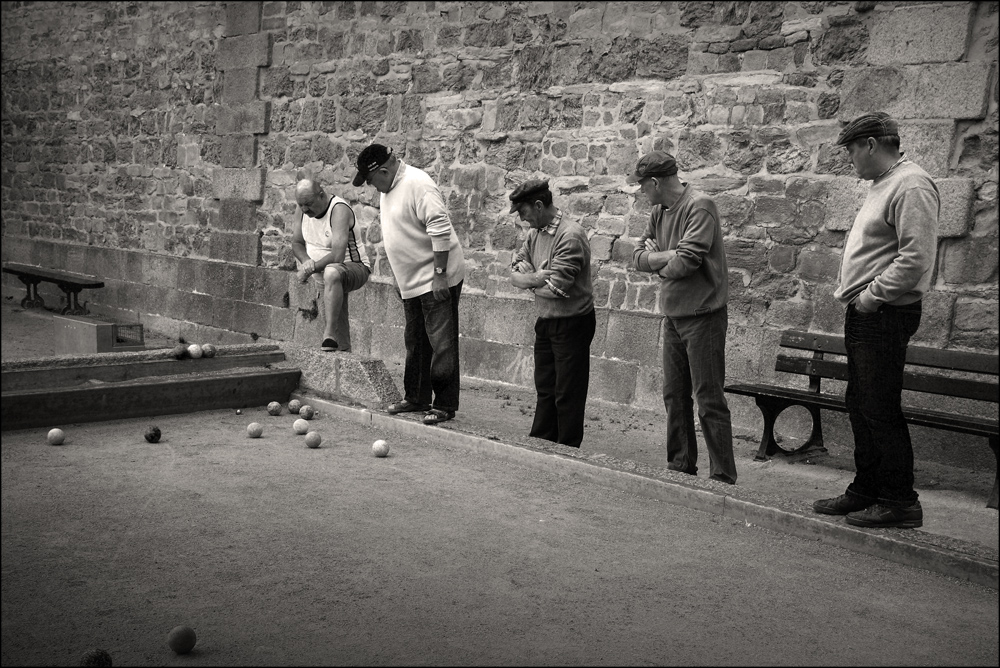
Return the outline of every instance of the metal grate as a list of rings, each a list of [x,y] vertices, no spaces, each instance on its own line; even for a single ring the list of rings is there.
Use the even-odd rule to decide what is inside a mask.
[[[144,345],[144,332],[142,323],[128,324],[117,323],[114,318],[110,316],[101,314],[88,313],[87,317],[111,324],[113,335],[113,345],[118,346],[131,346]]]

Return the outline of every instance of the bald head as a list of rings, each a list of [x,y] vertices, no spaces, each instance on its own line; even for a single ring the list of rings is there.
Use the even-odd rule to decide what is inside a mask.
[[[296,185],[295,196],[297,204],[305,214],[315,218],[325,211],[330,200],[319,183],[311,179],[302,179]]]

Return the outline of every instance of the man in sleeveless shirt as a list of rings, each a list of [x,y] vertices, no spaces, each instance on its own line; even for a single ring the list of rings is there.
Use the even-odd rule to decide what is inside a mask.
[[[316,180],[304,179],[297,182],[295,196],[302,215],[293,224],[292,250],[299,263],[298,277],[304,283],[313,275],[323,287],[325,314],[325,325],[321,351],[347,351],[336,338],[345,294],[361,288],[369,279],[370,266],[364,246],[357,241],[355,216],[352,208],[344,199],[327,194]]]

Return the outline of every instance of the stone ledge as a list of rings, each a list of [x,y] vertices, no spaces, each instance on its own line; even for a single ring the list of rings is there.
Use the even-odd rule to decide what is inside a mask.
[[[353,403],[380,410],[402,398],[382,360],[358,356],[352,353],[325,352],[287,344],[281,347],[286,356],[286,364],[301,370],[300,390],[325,398]]]

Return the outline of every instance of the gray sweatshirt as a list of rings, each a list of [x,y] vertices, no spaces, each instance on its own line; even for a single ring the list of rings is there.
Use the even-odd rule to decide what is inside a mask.
[[[916,302],[930,289],[937,248],[937,228],[940,205],[939,192],[931,177],[921,168],[907,159],[873,182],[870,191],[856,218],[845,243],[839,274],[839,286],[833,296],[846,305],[856,299],[866,311],[876,310],[881,304],[904,305]]]

